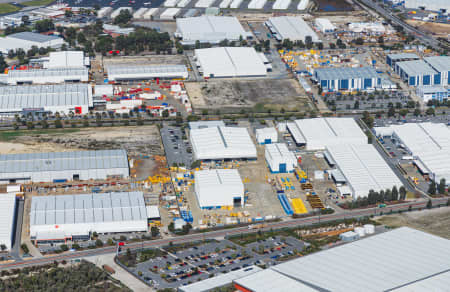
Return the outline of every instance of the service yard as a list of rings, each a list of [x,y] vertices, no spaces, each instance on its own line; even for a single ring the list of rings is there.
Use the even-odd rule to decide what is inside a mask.
[[[186,83],[186,87],[188,94],[195,109],[202,109],[207,108],[212,110],[229,111],[239,111],[244,108],[250,109],[255,107],[259,112],[261,106],[274,110],[281,110],[281,108],[288,110],[308,111],[314,108],[298,82],[292,79],[267,79],[245,80],[234,80],[228,79],[226,80],[210,80],[206,82],[190,83]]]

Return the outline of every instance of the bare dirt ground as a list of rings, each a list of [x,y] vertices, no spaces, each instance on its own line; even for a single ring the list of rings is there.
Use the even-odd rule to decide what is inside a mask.
[[[450,34],[450,24],[438,23],[433,23],[414,20],[407,20],[406,22],[411,25],[416,27],[421,30],[432,34],[436,36],[440,36],[447,37],[448,34]]]
[[[281,106],[287,109],[300,109],[308,103],[308,99],[295,80],[287,79],[232,80],[230,80],[211,80],[207,82],[191,83],[186,83],[186,88],[191,99],[193,106],[199,108],[204,108],[206,107],[215,109],[224,107],[233,108],[252,107],[258,104],[277,106]]]
[[[124,127],[102,128],[83,129],[72,133],[65,133],[64,135],[46,134],[19,136],[13,140],[8,142],[0,142],[0,153],[4,154],[19,153],[44,152],[72,151],[81,150],[125,149],[130,156],[141,155],[163,155],[164,153],[160,139],[159,132],[156,126],[141,126],[137,127]]]
[[[450,208],[442,207],[442,208],[430,210],[425,210],[418,212],[411,212],[399,214],[391,215],[387,215],[374,219],[378,222],[388,226],[395,227],[406,226],[420,230],[443,237],[450,239]]]

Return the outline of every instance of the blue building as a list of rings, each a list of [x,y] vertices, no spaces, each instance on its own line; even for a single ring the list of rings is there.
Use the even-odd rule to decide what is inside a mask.
[[[381,78],[373,68],[369,67],[359,67],[355,68],[347,67],[341,68],[320,68],[315,70],[314,75],[319,84],[324,91],[354,91],[372,89],[379,87],[381,83]]]
[[[449,99],[450,95],[450,89],[440,86],[418,86],[416,90],[416,94],[419,96],[426,102],[430,100],[437,100],[441,102],[445,99]]]
[[[439,73],[424,61],[422,60],[413,60],[411,61],[397,62],[394,69],[397,74],[410,86],[427,86],[436,85],[440,84],[441,77]]]
[[[386,62],[390,67],[394,68],[396,63],[399,62],[415,60],[419,60],[420,58],[416,54],[412,53],[398,53],[396,54],[388,54],[386,57]]]
[[[437,85],[442,85],[440,86],[450,85],[450,57],[448,56],[431,56],[433,57],[428,57],[424,58],[424,61],[438,73],[436,75],[435,73],[434,84]]]

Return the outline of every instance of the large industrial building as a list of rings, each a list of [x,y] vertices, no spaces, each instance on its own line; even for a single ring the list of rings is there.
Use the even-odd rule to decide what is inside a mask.
[[[393,54],[388,54],[386,57],[386,62],[390,67],[395,68],[395,64],[398,62],[409,61],[415,60],[419,60],[420,58],[416,54],[412,53],[397,53]]]
[[[51,196],[32,196],[30,218],[30,232],[31,240],[38,242],[59,241],[83,239],[88,239],[93,232],[102,233],[133,232],[147,231],[148,227],[146,209],[143,194],[142,192],[117,192],[117,193],[83,194]]]
[[[404,2],[405,8],[412,9],[422,9],[430,11],[443,11],[450,12],[450,2],[447,0],[405,0]]]
[[[255,159],[257,156],[256,148],[246,128],[234,127],[212,127],[208,128],[192,129],[190,132],[190,138],[195,160],[212,160],[235,159]]]
[[[47,153],[34,153],[14,154],[0,155],[0,183],[4,184],[11,183],[46,182],[53,182],[72,181],[98,179],[107,179],[111,177],[129,177],[129,168],[127,154],[125,150],[100,150],[98,151],[55,152]]]
[[[23,49],[25,52],[29,50],[34,46],[41,48],[41,47],[48,48],[46,47],[55,48],[59,48],[65,43],[63,38],[56,36],[50,36],[37,33],[29,32],[21,32],[13,34],[0,38],[0,52],[5,55],[11,50],[15,51],[18,49]]]
[[[252,36],[250,33],[246,32],[236,17],[228,16],[201,16],[197,17],[178,18],[176,21],[177,27],[175,36],[181,38],[181,43],[185,45],[194,45],[198,41],[202,43],[207,43],[216,44],[224,40],[233,41],[239,41],[242,36],[243,39],[247,39]]]
[[[416,89],[416,94],[425,102],[427,102],[431,100],[437,100],[441,102],[446,99],[450,99],[450,87],[449,89],[442,86],[418,86]]]
[[[376,70],[370,67],[358,67],[354,68],[350,67],[343,67],[341,68],[319,68],[314,70],[314,76],[318,83],[324,91],[347,91],[368,90],[377,88],[381,86],[381,77],[377,74]]]
[[[306,150],[322,150],[331,145],[353,144],[358,145],[367,144],[367,137],[353,118],[314,118],[312,119],[308,119],[296,120],[292,123],[288,123],[287,127],[294,140],[298,146],[306,145]]]
[[[265,158],[271,172],[274,173],[284,173],[293,172],[295,167],[297,166],[297,160],[295,154],[287,148],[286,144],[282,143],[275,143],[273,144],[269,144],[265,145]]]
[[[63,84],[59,85],[35,85],[13,86],[6,86],[0,87],[0,115],[7,115],[24,114],[32,112],[35,113],[44,113],[48,112],[53,113],[69,114],[71,112],[75,114],[83,114],[88,113],[89,108],[93,106],[92,90],[90,84]]]
[[[305,42],[307,37],[311,37],[311,42],[321,42],[318,36],[310,26],[299,16],[281,16],[279,17],[272,17],[265,23],[273,34],[275,38],[281,41],[285,39],[288,39],[294,42],[302,40],[301,41]]]
[[[2,193],[0,196],[0,245],[4,244],[9,251],[12,247],[14,236],[14,227],[16,216],[16,193]]]
[[[206,170],[196,171],[194,175],[195,179],[195,191],[199,206],[203,209],[209,209],[220,208],[224,206],[244,206],[244,187],[241,178],[237,169],[213,169],[211,170]]]
[[[429,64],[422,60],[410,60],[412,61],[397,62],[394,67],[394,71],[399,75],[401,79],[405,81],[408,85],[415,86],[426,86],[435,84],[435,79],[440,81],[440,77],[437,77],[438,72],[432,68]]]
[[[89,57],[85,57],[83,51],[63,51],[59,52],[50,52],[48,58],[44,58],[43,68],[81,68],[86,67],[90,65],[90,61]]]
[[[188,79],[188,71],[186,65],[135,65],[131,66],[129,65],[123,64],[121,65],[112,65],[106,66],[106,70],[110,81],[133,80],[147,80],[159,78],[162,79],[172,79],[177,78]]]
[[[89,72],[87,68],[52,68],[50,69],[40,69],[18,70],[9,70],[6,74],[0,75],[0,82],[11,85],[24,84],[51,84],[71,82],[87,82],[89,79]]]
[[[450,181],[450,130],[448,126],[443,123],[435,123],[427,122],[425,123],[408,123],[401,125],[394,125],[387,128],[375,128],[377,135],[388,136],[392,136],[397,141],[398,145],[405,148],[414,158],[414,163],[422,174],[427,176],[439,183],[443,177],[449,185]]]
[[[319,30],[323,33],[331,33],[335,31],[336,30],[336,26],[332,24],[330,20],[326,18],[316,18],[315,20],[315,24]]]
[[[218,47],[216,48],[196,49],[195,52],[196,61],[199,68],[200,73],[202,73],[205,78],[223,77],[251,77],[264,76],[268,73],[266,67],[257,52],[253,47]]]
[[[402,227],[339,246],[286,262],[242,278],[234,280],[235,287],[238,291],[247,292],[284,291],[332,291],[336,292],[359,291],[375,292],[380,291],[446,291],[450,285],[450,241],[440,237],[406,227]]]
[[[434,76],[433,80],[435,85],[441,85],[443,86],[450,85],[450,56],[433,56],[431,57],[426,57],[425,56],[424,61],[438,73],[434,75]]]
[[[345,178],[346,184],[349,188],[347,195],[351,195],[355,199],[362,197],[367,197],[370,190],[378,192],[387,189],[391,189],[395,186],[399,188],[403,185],[392,169],[388,165],[373,145],[369,144],[357,144],[359,145],[345,144],[338,145],[327,145],[326,150],[327,154],[332,158],[338,168]]]

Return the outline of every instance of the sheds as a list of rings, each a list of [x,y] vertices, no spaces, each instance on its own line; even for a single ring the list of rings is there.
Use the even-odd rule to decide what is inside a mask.
[[[198,0],[196,4],[195,3],[195,7],[200,8],[207,8],[211,6],[215,1],[216,0]]]
[[[40,241],[74,239],[87,239],[92,232],[102,233],[125,232],[147,231],[147,216],[143,194],[142,192],[120,192],[116,193],[83,194],[56,196],[32,196],[30,218],[30,235],[32,240]]]
[[[348,231],[339,235],[339,238],[343,241],[347,242],[357,240],[360,238],[360,235],[357,233],[353,231]]]
[[[112,12],[110,16],[112,19],[117,17],[118,16],[119,16],[122,11],[129,11],[131,15],[133,11],[134,10],[130,7],[120,7],[118,8]]]
[[[180,13],[181,9],[179,8],[167,8],[166,10],[161,13],[160,18],[162,20],[171,20],[175,19],[178,14]]]
[[[212,128],[192,129],[190,133],[190,139],[192,146],[195,160],[215,160],[230,159],[253,158],[257,158],[256,148],[246,128],[232,127],[210,127]]]
[[[266,24],[272,32],[278,36],[280,40],[288,39],[294,42],[300,40],[305,42],[307,37],[311,37],[311,42],[320,42],[319,38],[309,25],[299,16],[282,16],[278,17],[270,17]],[[277,0],[274,5],[274,8],[279,1],[286,1],[284,0]]]
[[[267,144],[265,147],[265,158],[268,165],[272,173],[284,173],[293,172],[295,167],[297,166],[297,160],[293,152],[289,151],[285,143],[275,143],[273,144]]]
[[[92,92],[90,84],[62,84],[60,85],[47,85],[15,86],[6,86],[0,87],[0,114],[12,114],[30,112],[50,112],[54,113],[58,112],[66,114],[70,112],[77,114],[83,114],[88,112],[89,108],[93,106]]]
[[[412,53],[396,53],[394,54],[387,54],[386,59],[386,63],[390,66],[394,68],[395,67],[395,63],[404,61],[419,60],[420,58],[416,54]]]
[[[63,38],[57,36],[49,35],[45,35],[37,33],[29,32],[21,32],[19,33],[11,34],[5,37],[0,38],[0,52],[6,55],[11,50],[23,49],[26,52],[34,46],[39,48],[44,47],[59,48],[65,43]]]
[[[5,83],[12,85],[28,83],[29,84],[49,84],[71,82],[87,82],[89,79],[89,72],[87,68],[54,68],[50,69],[41,69],[19,70],[9,70],[5,77],[3,79]]]
[[[181,286],[177,289],[182,292],[195,292],[212,291],[215,289],[231,284],[233,280],[241,278],[255,273],[263,270],[257,266],[251,266],[249,267],[243,268],[223,274],[220,274],[214,277],[210,278],[184,286]]]
[[[238,41],[242,35],[245,40],[248,34],[244,29],[236,17],[226,16],[199,16],[201,17],[196,17],[177,19],[177,26],[176,35],[182,39],[182,43],[186,45],[193,45],[197,41],[204,43],[209,43],[216,44],[223,40]]]
[[[381,79],[374,68],[368,67],[342,67],[340,68],[319,68],[314,70],[314,76],[323,90],[330,91],[349,91],[373,89],[379,87],[381,84]]]
[[[291,3],[291,0],[276,0],[274,4],[273,5],[272,9],[277,10],[287,10]]]
[[[315,20],[315,24],[322,33],[330,33],[335,31],[336,30],[336,26],[332,24],[330,20],[326,18],[316,18]]]
[[[139,19],[143,18],[143,15],[150,9],[148,8],[142,7],[140,8],[133,13],[133,18],[135,19]]]
[[[157,205],[148,205],[147,207],[146,205],[146,210],[147,218],[150,220],[159,220],[161,218],[159,210],[159,206]]]
[[[351,291],[365,291],[369,292],[384,291],[419,291],[446,290],[449,284],[450,252],[450,241],[440,237],[406,227],[402,227],[382,233],[292,260],[283,263],[234,281],[235,284],[247,289],[242,291],[332,291],[340,292]],[[398,273],[386,273],[386,271],[401,271]],[[379,269],[382,262],[384,267]]]
[[[239,205],[240,207],[244,206],[244,187],[241,178],[237,169],[214,169],[212,170],[206,170],[196,171],[194,175],[195,179],[195,191],[199,206],[203,209],[219,208],[225,206],[230,206]]]
[[[19,183],[28,182],[44,182],[99,179],[106,179],[111,176],[124,177],[129,177],[129,172],[127,155],[125,150],[101,150],[97,151],[56,152],[46,153],[37,153],[15,154],[0,155],[0,183],[8,183],[15,182]]]
[[[106,70],[108,74],[108,79],[112,81],[127,80],[142,80],[160,78],[165,78],[169,79],[176,78],[181,78],[185,79],[188,78],[188,73],[186,65],[120,65],[111,65],[106,67]]]
[[[256,129],[256,139],[259,144],[269,144],[278,142],[278,134],[275,128],[276,127],[266,127],[268,128],[264,128]]]
[[[159,8],[150,8],[149,10],[144,13],[142,17],[145,19],[151,19],[159,12]]]
[[[377,192],[382,190],[391,189],[395,186],[398,188],[402,186],[402,183],[377,150],[370,144],[348,145],[327,145],[326,151],[328,152],[345,178],[352,191],[352,195],[354,199],[368,196],[370,190]]]
[[[97,11],[97,17],[99,18],[103,18],[109,15],[113,10],[113,8],[111,7],[102,7],[101,9]]]
[[[429,11],[439,11],[443,10],[450,11],[450,3],[446,0],[405,0],[404,2],[405,8],[410,9],[423,9]]]
[[[251,0],[248,5],[248,9],[260,9],[264,8],[264,7],[267,2],[267,0]]]
[[[217,77],[237,77],[239,76],[243,77],[264,76],[267,74],[267,69],[256,51],[253,47],[216,47],[218,48],[196,49],[195,52],[197,62],[204,77],[210,78]]]
[[[345,144],[354,144],[359,145],[367,143],[367,138],[366,136],[353,118],[315,118],[311,119],[296,120],[294,123],[288,123],[288,129],[297,144],[306,144],[306,150],[314,150],[325,149],[328,145]]]
[[[5,193],[0,195],[0,245],[4,244],[9,251],[12,247],[12,245],[14,236],[14,232],[15,228],[14,228],[16,213],[16,193]]]

